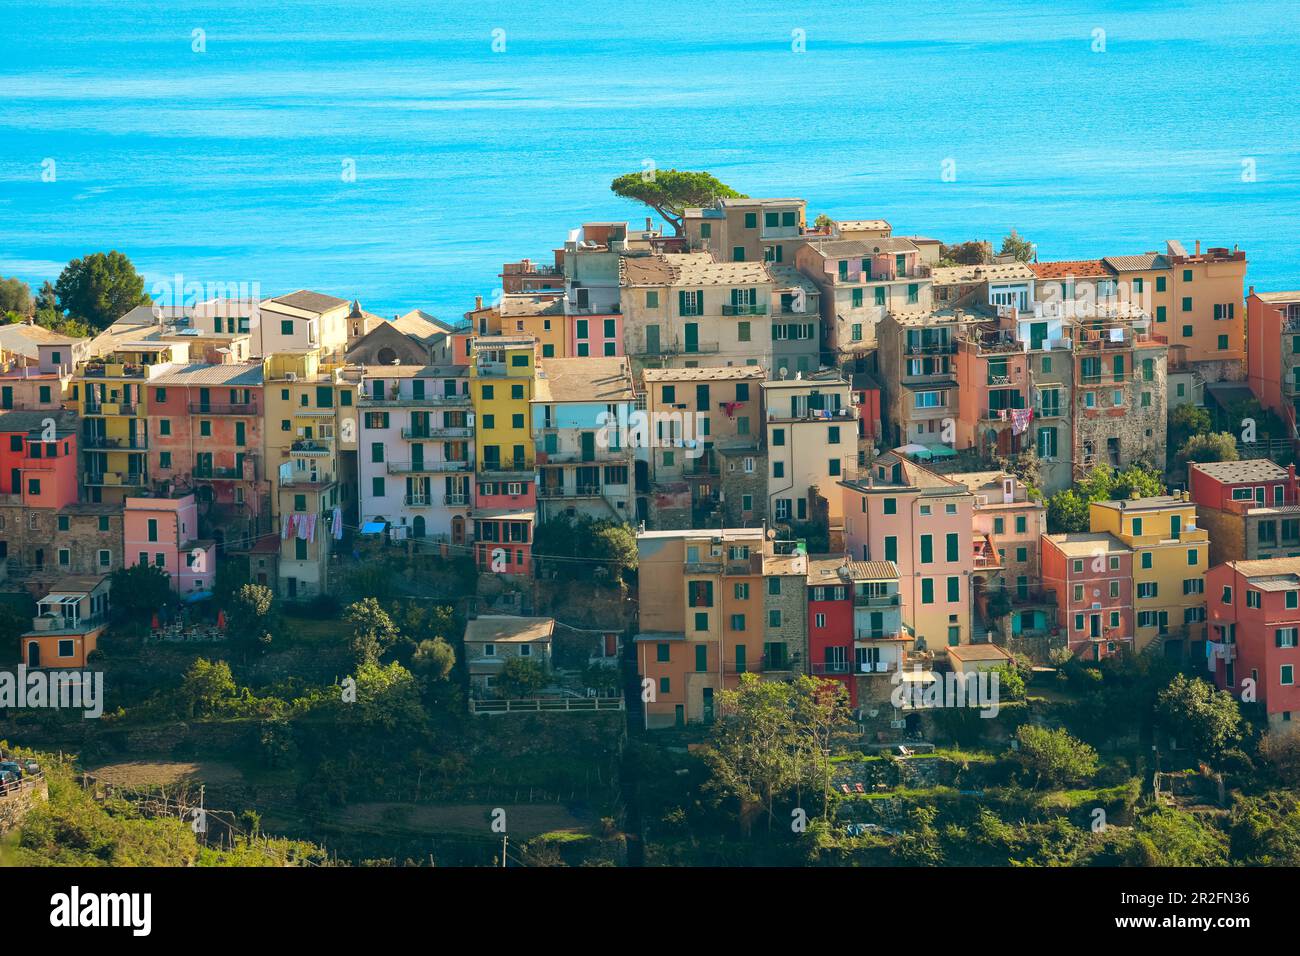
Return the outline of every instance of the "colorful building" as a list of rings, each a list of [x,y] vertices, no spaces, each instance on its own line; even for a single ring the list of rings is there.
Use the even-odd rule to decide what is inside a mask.
[[[107,628],[111,582],[107,575],[93,576],[82,575],[62,577],[57,588],[40,599],[31,629],[20,636],[19,641],[21,659],[28,668],[81,669],[88,666],[90,655],[97,650],[99,639]]]
[[[964,485],[922,467],[893,451],[877,458],[860,476],[840,482],[848,554],[855,560],[865,562],[893,562],[898,569],[902,624],[910,630],[913,641],[908,650],[943,652],[946,647],[969,643],[986,635],[972,633],[971,593],[975,554],[972,538],[974,496]]]
[[[169,577],[173,590],[183,597],[211,591],[216,575],[216,541],[199,538],[199,513],[194,493],[184,493],[170,496],[129,497],[124,500],[123,533],[126,566],[153,565],[165,571]]]
[[[358,458],[360,509],[363,522],[385,522],[400,537],[466,546],[474,456],[474,427],[467,366],[394,365],[366,370],[360,385],[361,436]]]
[[[1268,560],[1236,560],[1211,568],[1206,576],[1208,619],[1207,665],[1218,687],[1241,699],[1248,688],[1252,699],[1264,708],[1269,732],[1292,733],[1300,719],[1300,682],[1296,678],[1300,667],[1300,558],[1276,558]]]
[[[1056,596],[1059,617],[1065,632],[1065,644],[1074,656],[1090,661],[1097,661],[1133,648],[1134,638],[1133,551],[1115,536],[1105,532],[1044,534],[1041,553],[1043,586]]]
[[[1264,560],[1276,557],[1300,557],[1300,489],[1294,465],[1284,468],[1269,459],[1250,459],[1231,462],[1189,463],[1189,491],[1203,527],[1208,531],[1210,540],[1207,567],[1233,560]]]
[[[1183,648],[1204,641],[1205,603],[1204,573],[1209,566],[1209,534],[1198,525],[1196,505],[1187,496],[1176,495],[1090,503],[1090,527],[1093,532],[1109,532],[1132,551],[1133,580],[1134,648],[1140,654],[1154,641]]]
[[[834,371],[823,374],[762,383],[768,465],[768,513],[775,523],[815,521],[826,524],[832,548],[840,546],[844,520],[843,503],[835,483],[856,470],[858,456],[856,407],[853,403],[851,385]]]

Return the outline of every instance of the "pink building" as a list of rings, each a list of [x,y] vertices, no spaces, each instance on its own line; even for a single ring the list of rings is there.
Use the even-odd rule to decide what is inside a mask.
[[[623,320],[621,314],[569,315],[566,319],[568,327],[567,357],[611,357],[624,355],[623,342]]]
[[[194,495],[188,493],[173,497],[126,497],[124,505],[124,565],[152,564],[165,570],[171,579],[173,589],[183,596],[210,590],[215,580],[216,563],[215,542],[198,539],[198,510]]]
[[[971,623],[971,580],[973,568],[972,515],[974,497],[966,487],[928,470],[891,451],[877,458],[857,479],[841,481],[847,548],[852,561],[893,561],[898,567],[903,621],[915,638],[914,649],[943,652],[946,647],[973,642]]]
[[[479,570],[514,575],[530,576],[532,572],[531,548],[536,515],[536,482],[532,477],[522,473],[507,480],[484,480],[481,476],[475,483],[474,507],[470,514],[473,522],[475,560]]]

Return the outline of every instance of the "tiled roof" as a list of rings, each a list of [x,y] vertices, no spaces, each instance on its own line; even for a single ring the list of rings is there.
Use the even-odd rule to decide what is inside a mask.
[[[554,619],[547,617],[521,617],[505,615],[481,615],[467,623],[464,642],[497,642],[524,643],[551,638],[554,627]]]
[[[987,281],[1006,281],[1029,280],[1036,278],[1035,274],[1025,262],[1017,262],[946,267],[935,267],[931,274],[935,286],[964,284]]]
[[[1193,463],[1192,468],[1220,482],[1228,484],[1285,479],[1289,472],[1272,460],[1260,458],[1227,462]]]
[[[1281,557],[1267,560],[1238,560],[1227,563],[1244,577],[1251,579],[1252,586],[1261,578],[1274,578],[1272,582],[1257,582],[1263,584],[1272,583],[1279,586],[1274,588],[1262,588],[1267,590],[1274,589],[1290,589],[1294,588],[1300,575],[1300,558],[1288,557]]]
[[[254,387],[263,385],[263,367],[261,363],[232,363],[226,364],[194,363],[186,365],[177,365],[164,374],[150,380],[150,385],[222,385],[234,387]]]
[[[1274,304],[1279,304],[1300,303],[1300,291],[1280,291],[1278,292],[1272,292],[1256,293],[1256,297],[1267,303]]]
[[[1103,260],[1068,260],[1028,263],[1029,267],[1037,277],[1044,279],[1110,277],[1111,273]]]
[[[507,294],[502,296],[498,310],[501,317],[524,317],[536,315],[564,315],[564,294],[558,291],[549,295],[531,294]]]
[[[899,571],[894,561],[854,561],[849,564],[850,575],[856,580],[865,579],[898,579]]]
[[[1103,261],[1106,265],[1118,272],[1163,270],[1169,267],[1168,260],[1165,255],[1158,253],[1146,253],[1139,255],[1105,257]]]
[[[642,370],[641,374],[643,382],[691,382],[700,381],[764,379],[767,372],[760,366],[719,366],[672,369],[668,368],[648,368]]]
[[[347,301],[330,295],[304,290],[299,290],[292,293],[272,298],[269,302],[276,303],[309,312],[322,313],[343,306],[350,305]]]
[[[863,257],[868,257],[879,254],[890,254],[916,252],[918,248],[908,239],[890,237],[864,239],[819,240],[809,244],[822,256],[833,259]]]
[[[972,661],[1007,660],[1012,659],[1010,654],[993,643],[981,643],[953,646],[947,647],[947,653],[950,658],[963,662]]]
[[[78,417],[75,412],[59,410],[14,410],[0,414],[0,432],[7,433],[21,432],[36,433],[43,431],[46,419],[54,418],[58,432],[65,435],[78,432]]]
[[[650,285],[711,286],[768,283],[773,280],[763,262],[716,262],[708,252],[643,256],[625,256],[620,259],[620,281],[623,286]]]

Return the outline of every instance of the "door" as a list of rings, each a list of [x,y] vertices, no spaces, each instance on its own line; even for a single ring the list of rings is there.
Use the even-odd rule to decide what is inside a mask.
[[[581,444],[581,460],[585,462],[591,462],[595,460],[595,432],[582,432],[580,436]]]
[[[1174,540],[1179,540],[1181,536],[1181,516],[1177,515],[1172,515],[1170,521],[1171,538]]]
[[[646,354],[653,355],[659,354],[660,350],[660,337],[658,325],[650,325],[645,328],[646,344]]]
[[[686,323],[684,330],[684,351],[688,353],[693,353],[698,352],[699,345],[698,340],[698,323]]]
[[[40,644],[34,640],[28,643],[27,667],[38,668],[41,666],[40,657]]]
[[[425,537],[426,531],[426,522],[423,515],[418,515],[414,517],[412,524],[412,535],[416,538],[421,538]]]
[[[714,716],[714,700],[713,689],[709,687],[704,687],[702,694],[702,716],[705,723],[712,723]]]
[[[424,445],[420,443],[416,443],[411,446],[412,459],[411,464],[414,471],[422,470],[424,465]]]
[[[200,412],[207,413],[210,409],[210,389],[206,388],[199,388],[199,400]]]

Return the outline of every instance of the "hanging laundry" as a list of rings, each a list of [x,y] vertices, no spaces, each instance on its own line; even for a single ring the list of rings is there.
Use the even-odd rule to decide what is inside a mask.
[[[332,535],[335,540],[342,540],[343,534],[343,526],[341,510],[338,506],[334,506],[332,513],[332,519],[331,526]]]
[[[294,515],[290,514],[282,517],[282,525],[281,534],[282,540],[286,540],[290,537],[292,528],[294,523],[293,519]]]
[[[1021,435],[1026,431],[1032,418],[1032,409],[1011,409],[1012,429],[1014,435]]]

